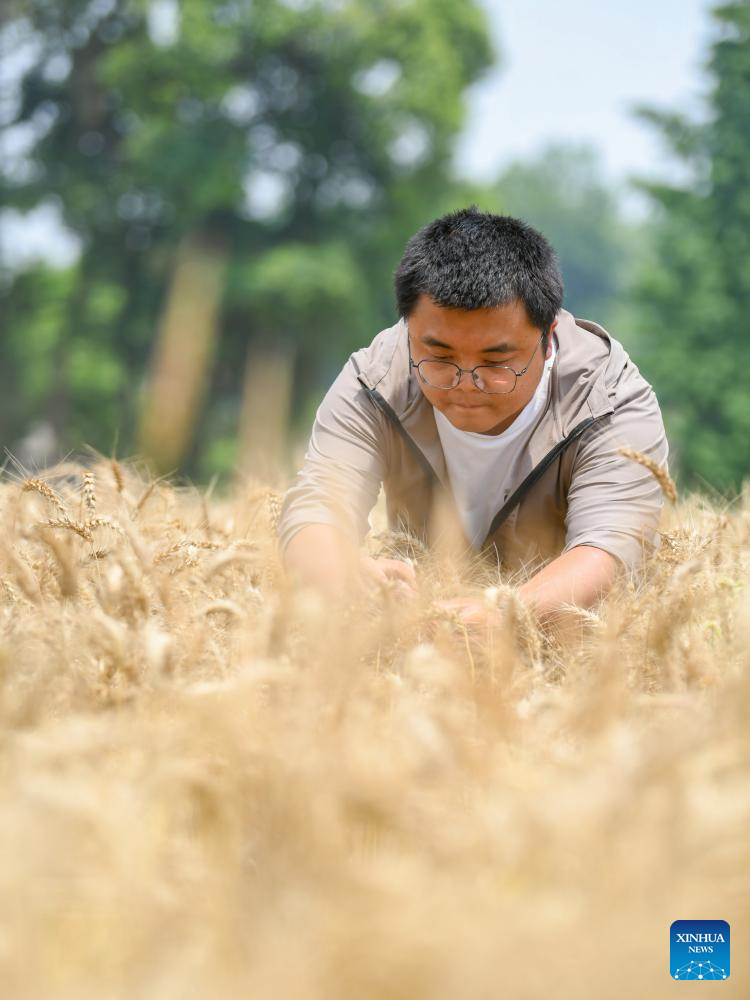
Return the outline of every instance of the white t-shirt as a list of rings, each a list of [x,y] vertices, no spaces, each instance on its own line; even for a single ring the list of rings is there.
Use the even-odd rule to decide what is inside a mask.
[[[525,447],[536,422],[546,406],[549,391],[550,371],[559,346],[553,332],[552,354],[545,361],[543,372],[534,395],[506,430],[496,436],[461,430],[453,425],[443,413],[434,408],[436,423],[446,461],[450,483],[468,538],[472,545],[479,546],[485,539],[493,518],[507,498],[509,480],[515,459]]]

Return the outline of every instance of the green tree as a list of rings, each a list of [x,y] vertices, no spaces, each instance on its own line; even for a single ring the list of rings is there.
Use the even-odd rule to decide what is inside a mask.
[[[132,447],[142,382],[179,245],[188,240],[225,256],[227,280],[214,363],[209,376],[206,430],[217,434],[237,420],[247,347],[270,338],[291,342],[302,400],[317,376],[391,319],[380,281],[393,265],[392,253],[450,186],[450,153],[464,116],[464,91],[491,63],[493,56],[483,13],[476,0],[349,0],[341,3],[229,0],[212,4],[197,0],[30,0],[4,14],[2,42],[7,48],[27,40],[38,47],[38,57],[23,77],[20,104],[7,127],[29,129],[35,137],[23,170],[4,169],[5,203],[23,210],[57,197],[66,224],[82,240],[82,256],[67,280],[65,303],[55,303],[57,320],[43,348],[46,379],[29,406],[4,413],[6,437],[16,436],[38,407],[65,433],[65,445],[109,447],[117,429],[123,449]],[[29,298],[19,277],[6,293],[6,318],[34,335],[43,306],[29,316]],[[206,440],[200,436],[189,462],[194,469]],[[108,414],[120,414],[119,429]]]
[[[689,178],[681,185],[642,181],[639,186],[651,196],[656,207],[653,240],[644,257],[635,288],[642,339],[640,350],[662,404],[677,469],[684,485],[736,492],[750,469],[750,403],[744,374],[750,362],[750,342],[746,330],[750,293],[750,138],[750,1],[718,5],[712,12],[716,33],[708,63],[711,80],[706,121],[694,122],[682,115],[649,108],[640,109],[640,116],[659,129]]]

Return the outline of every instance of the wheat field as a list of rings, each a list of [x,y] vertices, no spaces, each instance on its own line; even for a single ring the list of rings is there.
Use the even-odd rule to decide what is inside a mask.
[[[567,633],[542,633],[511,598],[506,605],[507,629],[487,636],[430,617],[431,600],[498,582],[472,568],[469,579],[417,551],[421,596],[407,603],[390,593],[356,596],[341,610],[286,588],[274,544],[280,495],[258,483],[217,498],[146,477],[136,466],[101,460],[88,466],[72,463],[0,486],[4,530],[0,549],[0,996],[22,1000],[243,998],[285,1000],[494,1000],[498,998],[660,998],[685,988],[669,978],[669,926],[675,919],[727,919],[733,931],[732,973],[720,989],[726,997],[750,996],[746,945],[750,924],[750,496],[729,507],[694,495],[664,507],[661,548],[638,585],[623,583],[597,610],[575,616]]]

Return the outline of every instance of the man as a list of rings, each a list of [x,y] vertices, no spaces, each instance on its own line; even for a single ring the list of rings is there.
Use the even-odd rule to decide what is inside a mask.
[[[407,530],[429,545],[441,540],[452,522],[468,551],[482,551],[508,570],[545,563],[517,592],[542,622],[567,602],[589,607],[608,591],[619,573],[637,571],[658,542],[657,528],[662,501],[659,484],[643,466],[618,453],[624,445],[666,466],[668,446],[655,394],[619,343],[596,323],[576,319],[562,307],[563,287],[557,256],[543,235],[519,219],[480,212],[475,206],[436,219],[410,239],[394,277],[399,322],[378,334],[370,345],[352,354],[318,409],[302,471],[284,499],[278,530],[286,570],[296,579],[341,593],[355,573],[414,586],[414,571],[408,562],[351,555],[369,530],[368,517],[383,483],[390,527]],[[460,598],[449,603],[468,622],[482,622],[486,613],[476,600]],[[435,514],[448,509],[454,521]]]

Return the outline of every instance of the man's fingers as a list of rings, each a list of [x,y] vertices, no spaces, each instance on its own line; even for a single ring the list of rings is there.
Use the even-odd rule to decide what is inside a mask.
[[[413,566],[403,561],[395,559],[381,559],[376,561],[382,566],[387,576],[391,578],[396,578],[416,588],[416,573]]]
[[[417,587],[416,574],[412,566],[400,560],[384,558],[377,559],[367,556],[362,559],[362,567],[367,578],[372,582],[382,587],[394,586],[403,594],[412,596],[417,593]]]
[[[495,610],[489,607],[485,601],[471,597],[457,597],[459,598],[443,599],[433,601],[432,606],[435,611],[444,613],[449,612],[457,616],[464,625],[478,626],[495,625],[500,624],[501,620]]]
[[[370,581],[382,585],[386,585],[388,582],[388,577],[383,567],[373,560],[365,564],[365,572]]]

